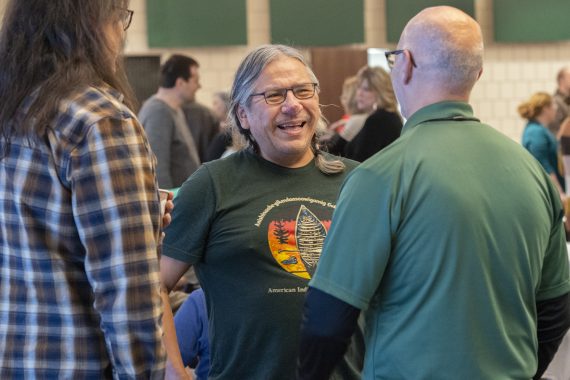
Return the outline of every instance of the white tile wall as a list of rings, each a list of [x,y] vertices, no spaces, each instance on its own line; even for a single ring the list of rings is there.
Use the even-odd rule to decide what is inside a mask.
[[[553,92],[556,86],[555,79],[558,70],[565,65],[570,65],[570,41],[540,44],[497,44],[492,42],[492,0],[476,0],[476,15],[481,25],[485,37],[486,45],[484,73],[472,94],[471,101],[477,115],[485,122],[490,124],[518,142],[525,122],[518,115],[516,109],[518,104],[537,91]],[[269,0],[247,0],[247,24],[248,46],[180,49],[149,49],[146,36],[146,0],[131,0],[131,8],[136,11],[133,23],[129,30],[125,53],[130,55],[151,54],[161,55],[164,59],[174,52],[191,55],[201,63],[202,88],[197,95],[198,101],[210,106],[212,95],[215,91],[230,89],[236,67],[248,50],[258,45],[270,42]],[[385,22],[385,0],[364,0],[365,16],[365,46],[370,47],[394,47],[386,43]],[[0,0],[0,13],[3,9],[7,0]]]

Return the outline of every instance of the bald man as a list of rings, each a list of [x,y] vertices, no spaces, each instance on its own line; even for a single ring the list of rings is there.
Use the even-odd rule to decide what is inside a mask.
[[[553,96],[557,106],[557,113],[555,119],[548,127],[553,134],[559,138],[560,138],[559,133],[560,127],[563,121],[570,116],[570,67],[567,66],[560,69],[557,75],[557,90]]]
[[[326,379],[332,366],[342,354],[361,310],[366,318],[366,350],[363,379],[538,379],[550,361],[570,323],[568,295],[570,290],[568,262],[562,219],[562,208],[557,191],[538,163],[519,145],[476,118],[468,102],[472,88],[483,72],[483,43],[480,27],[470,16],[452,7],[426,8],[408,22],[401,36],[397,50],[387,53],[393,86],[407,121],[399,139],[353,171],[343,185],[316,272],[311,281],[305,305],[297,375],[301,379]]]

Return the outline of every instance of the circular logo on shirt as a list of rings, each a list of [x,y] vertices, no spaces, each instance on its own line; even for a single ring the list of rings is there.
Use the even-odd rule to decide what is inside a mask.
[[[270,250],[274,258],[281,267],[288,272],[305,279],[310,279],[316,268],[317,263],[320,257],[325,237],[330,226],[330,215],[332,211],[327,210],[327,220],[323,221],[311,210],[310,206],[301,205],[296,210],[295,215],[291,215],[291,218],[282,218],[275,220],[271,220],[268,224],[267,236]]]

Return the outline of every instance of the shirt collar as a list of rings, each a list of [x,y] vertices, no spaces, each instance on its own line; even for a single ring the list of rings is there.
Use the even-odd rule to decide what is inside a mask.
[[[445,101],[432,104],[422,108],[413,114],[406,122],[401,133],[403,134],[413,129],[418,125],[426,121],[433,119],[451,119],[459,117],[462,118],[474,118],[474,113],[472,108],[468,103],[456,101]]]
[[[123,103],[124,99],[124,95],[115,89],[108,85],[109,84],[103,83],[99,88],[105,92],[106,92],[111,96],[118,100],[121,103]]]

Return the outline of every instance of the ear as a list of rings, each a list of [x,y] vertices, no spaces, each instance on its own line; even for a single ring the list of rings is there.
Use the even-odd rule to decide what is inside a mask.
[[[237,115],[240,122],[242,128],[245,129],[250,129],[250,127],[248,121],[247,113],[245,109],[242,105],[238,105],[237,111]]]
[[[179,87],[185,83],[186,82],[182,77],[178,77],[175,82],[175,87]]]
[[[403,81],[404,79],[404,84],[408,84],[411,80],[412,79],[414,66],[413,67],[412,58],[410,52],[406,49],[403,54],[404,56],[404,70],[402,70],[404,76]]]
[[[477,79],[478,81],[481,77],[483,72],[483,68],[481,68],[478,74]]]

